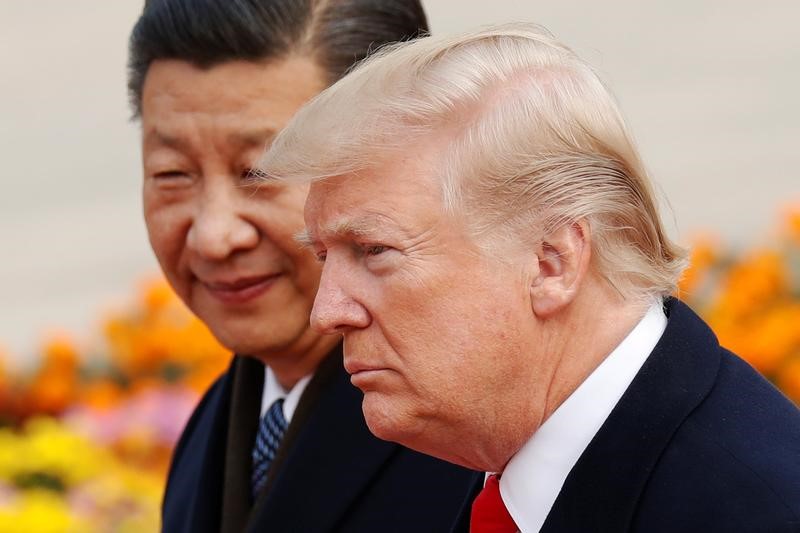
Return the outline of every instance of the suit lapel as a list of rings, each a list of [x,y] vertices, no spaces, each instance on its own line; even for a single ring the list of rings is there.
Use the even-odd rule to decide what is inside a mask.
[[[683,303],[670,298],[665,305],[670,319],[664,334],[626,392],[569,474],[542,528],[542,532],[583,531],[628,531],[641,494],[656,463],[674,433],[691,411],[706,397],[714,383],[720,362],[718,343],[710,329]]]
[[[269,484],[257,503],[248,526],[250,531],[268,526],[275,531],[330,531],[379,472],[382,466],[399,448],[396,444],[378,440],[369,433],[361,412],[362,394],[350,384],[348,376],[342,366],[341,346],[321,364],[303,396],[269,474]],[[305,502],[303,509],[299,509],[299,502]]]
[[[164,504],[163,530],[173,532],[210,533],[220,531],[220,502],[223,483],[225,446],[231,384],[230,371],[212,387],[196,410],[188,424],[173,457],[174,461]]]
[[[483,489],[486,475],[484,472],[474,472],[473,484],[468,492],[467,496],[463,503],[458,515],[456,521],[451,530],[451,533],[468,533],[470,530],[470,524],[472,504],[479,493]]]
[[[224,488],[223,487],[221,529],[222,533],[240,533],[244,528],[251,510],[250,481],[252,466],[251,453],[260,418],[260,399],[263,387],[264,375],[264,367],[262,363],[250,357],[238,357],[233,370],[233,383],[228,421],[228,433],[225,457]]]

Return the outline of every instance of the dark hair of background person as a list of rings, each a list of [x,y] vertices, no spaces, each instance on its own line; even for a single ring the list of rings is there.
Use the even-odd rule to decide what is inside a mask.
[[[143,87],[149,66],[157,59],[174,59],[186,61],[203,69],[233,60],[258,61],[284,57],[295,52],[313,58],[326,73],[331,84],[344,75],[353,65],[380,46],[392,42],[410,39],[428,33],[426,16],[419,0],[146,0],[143,11],[132,31],[129,42],[128,92],[135,119],[140,116]]]

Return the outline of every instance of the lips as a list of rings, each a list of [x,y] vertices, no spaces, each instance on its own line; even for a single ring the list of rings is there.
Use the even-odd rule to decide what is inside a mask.
[[[281,273],[258,276],[243,277],[228,281],[219,280],[213,281],[201,281],[201,283],[212,296],[221,301],[228,304],[237,304],[246,303],[265,293],[275,282],[281,275]]]
[[[351,377],[351,383],[355,386],[363,389],[371,384],[380,375],[384,373],[388,368],[370,365],[348,359],[345,356],[344,365],[345,369]]]
[[[347,372],[351,375],[367,371],[380,369],[351,359],[345,356],[344,361],[344,367]]]

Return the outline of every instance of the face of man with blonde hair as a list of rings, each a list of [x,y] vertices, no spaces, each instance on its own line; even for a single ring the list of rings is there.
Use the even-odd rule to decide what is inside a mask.
[[[557,351],[547,352],[549,339],[542,336],[531,298],[531,288],[543,274],[534,254],[512,249],[496,257],[485,254],[467,233],[463,219],[444,212],[440,186],[435,177],[436,149],[392,160],[368,172],[326,180],[312,185],[306,206],[308,240],[325,267],[311,317],[312,326],[324,333],[344,335],[344,363],[354,385],[364,392],[363,410],[369,427],[376,435],[472,468],[486,468],[498,456],[508,457],[538,426],[551,379],[558,364]],[[479,440],[468,436],[495,435],[495,440]]]

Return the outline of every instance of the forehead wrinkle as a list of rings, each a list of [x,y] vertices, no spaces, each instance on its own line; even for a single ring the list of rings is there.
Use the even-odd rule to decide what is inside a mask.
[[[163,131],[156,126],[148,129],[145,134],[144,144],[148,145],[153,144],[179,150],[185,147],[185,141],[178,136]]]
[[[227,140],[232,144],[250,147],[267,148],[276,134],[275,128],[268,127],[252,130],[238,131],[234,131],[227,135]]]

